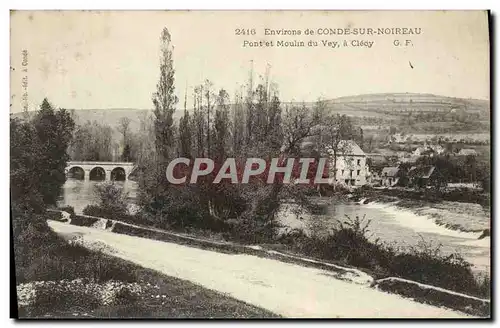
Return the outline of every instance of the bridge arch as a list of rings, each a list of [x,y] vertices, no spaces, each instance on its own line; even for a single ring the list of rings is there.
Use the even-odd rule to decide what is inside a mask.
[[[111,171],[110,180],[115,181],[125,181],[126,179],[126,172],[124,168],[122,167],[116,167]]]
[[[71,169],[77,166],[84,170],[84,180],[96,180],[100,181],[113,180],[128,180],[136,168],[135,163],[131,162],[107,162],[85,161],[69,161],[65,170],[69,178],[69,171],[72,170],[72,175],[74,175],[74,171],[81,169]]]
[[[92,168],[89,173],[89,180],[100,181],[106,180],[106,172],[103,167],[97,166],[93,168]]]
[[[85,171],[82,167],[78,166],[73,166],[69,168],[67,174],[69,179],[70,178],[80,180],[84,180],[85,178]]]

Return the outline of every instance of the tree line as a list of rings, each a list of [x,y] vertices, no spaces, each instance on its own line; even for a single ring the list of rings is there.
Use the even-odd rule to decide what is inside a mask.
[[[279,179],[269,185],[262,181],[249,184],[232,184],[224,180],[218,184],[212,183],[216,173],[202,177],[197,184],[171,185],[166,179],[165,173],[168,163],[175,157],[209,157],[217,164],[221,164],[229,157],[243,159],[256,157],[265,159],[278,158],[283,159],[305,156],[316,158],[330,156],[329,150],[335,154],[343,152],[340,141],[346,139],[363,140],[362,129],[355,128],[349,117],[329,114],[327,102],[319,100],[312,108],[302,104],[281,104],[278,86],[269,79],[269,67],[259,81],[255,81],[252,68],[243,87],[232,96],[223,88],[216,90],[212,81],[206,80],[192,89],[193,110],[188,110],[186,106],[188,94],[183,99],[183,114],[178,123],[173,118],[180,101],[175,94],[175,73],[172,55],[173,48],[168,30],[164,29],[161,34],[160,45],[161,52],[158,83],[152,97],[154,109],[151,120],[149,138],[153,138],[154,147],[144,150],[137,162],[139,167],[139,201],[145,215],[158,225],[184,229],[189,227],[219,229],[231,233],[234,237],[250,241],[264,240],[275,236],[277,227],[276,215],[282,200],[291,199],[307,206],[306,196],[312,189],[307,186],[281,184]]]
[[[31,120],[23,120],[15,118],[10,118],[10,163],[11,197],[12,208],[23,212],[43,208],[45,204],[55,205],[61,188],[66,179],[65,170],[67,162],[70,158],[67,150],[72,138],[75,125],[70,113],[64,109],[55,110],[48,100],[44,99],[39,110]]]
[[[68,151],[72,160],[77,161],[118,161],[135,162],[139,155],[142,137],[138,132],[133,132],[130,126],[131,120],[127,117],[122,117],[115,127],[95,121],[89,120],[82,124],[76,126]],[[120,137],[115,137],[118,132]]]
[[[153,110],[151,115],[141,117],[139,131],[131,132],[129,119],[123,118],[115,128],[121,135],[122,150],[119,159],[134,161],[138,164],[139,204],[142,209],[140,215],[157,225],[183,229],[192,227],[224,230],[237,238],[253,241],[272,238],[276,235],[278,225],[276,215],[283,200],[292,200],[308,206],[307,195],[321,190],[305,185],[282,184],[278,178],[272,185],[260,180],[244,185],[232,184],[227,181],[217,184],[212,184],[216,171],[200,180],[197,184],[181,186],[169,184],[165,177],[166,166],[174,157],[209,157],[219,164],[229,157],[244,159],[254,157],[266,159],[279,158],[284,162],[287,158],[306,157],[320,158],[333,155],[334,169],[337,155],[348,150],[342,148],[341,140],[352,139],[362,143],[363,133],[347,116],[331,115],[328,110],[328,103],[319,99],[312,107],[301,104],[281,104],[278,86],[269,79],[269,68],[259,81],[254,81],[254,73],[251,69],[244,87],[231,97],[225,89],[215,90],[213,82],[207,80],[192,89],[193,110],[187,110],[187,94],[184,99],[183,114],[178,123],[173,119],[180,100],[175,96],[175,72],[173,63],[171,37],[165,28],[161,33],[160,44],[161,52],[157,87],[152,96]],[[46,99],[32,121],[11,120],[11,180],[13,200],[16,204],[28,204],[41,207],[55,204],[65,179],[65,167],[69,159],[103,161],[113,159],[113,129],[95,121],[76,126],[71,113],[63,109],[56,110]],[[41,201],[23,200],[27,196]]]

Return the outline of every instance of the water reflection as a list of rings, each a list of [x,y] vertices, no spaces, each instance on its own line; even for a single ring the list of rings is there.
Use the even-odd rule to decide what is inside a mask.
[[[86,206],[92,204],[98,204],[99,200],[95,192],[95,187],[100,184],[108,182],[101,181],[77,180],[79,179],[68,178],[63,187],[62,194],[58,202],[58,206],[70,206],[74,207],[76,213],[81,213]],[[125,193],[127,191],[131,209],[134,207],[137,193],[137,183],[134,181],[127,180],[129,181],[114,181],[113,183],[123,189]]]

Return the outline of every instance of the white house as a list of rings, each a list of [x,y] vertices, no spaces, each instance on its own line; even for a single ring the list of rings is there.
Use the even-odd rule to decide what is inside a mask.
[[[342,140],[338,146],[336,154],[336,162],[334,152],[331,148],[327,150],[331,157],[329,170],[332,183],[343,183],[352,186],[361,186],[367,184],[370,173],[367,163],[367,156],[363,150],[352,140]]]
[[[431,157],[435,154],[440,155],[438,154],[442,154],[445,150],[441,145],[430,145],[424,144],[424,146],[418,147],[413,153],[413,155],[418,156],[422,156],[426,154],[431,156]]]
[[[398,175],[399,171],[398,167],[384,167],[381,173],[381,184],[382,186],[391,187],[397,184],[399,180],[399,176]]]

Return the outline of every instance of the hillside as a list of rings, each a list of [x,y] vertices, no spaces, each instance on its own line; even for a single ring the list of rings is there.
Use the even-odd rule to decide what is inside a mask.
[[[115,137],[119,137],[119,133],[117,129],[120,119],[126,117],[131,120],[129,126],[131,131],[138,131],[141,125],[141,121],[143,121],[150,115],[152,115],[152,110],[148,109],[118,108],[109,108],[107,109],[70,109],[76,124],[78,125],[82,125],[89,121],[96,121],[100,124],[112,127],[115,133]],[[177,110],[174,114],[174,119],[177,120],[182,116],[183,111]],[[24,117],[23,113],[15,113],[10,116],[20,118]]]
[[[335,111],[342,111],[346,110],[355,112],[360,111],[380,112],[395,115],[399,115],[410,111],[419,112],[450,112],[463,111],[467,113],[476,113],[480,115],[482,119],[489,119],[489,111],[490,113],[489,101],[485,100],[456,98],[440,96],[429,94],[395,93],[388,93],[384,94],[370,94],[336,98],[328,101],[330,108]]]
[[[327,107],[334,113],[343,114],[353,117],[358,125],[384,125],[391,124],[403,126],[412,125],[413,132],[420,131],[442,133],[440,129],[444,127],[456,132],[484,132],[489,129],[490,117],[490,105],[488,100],[455,98],[428,94],[398,93],[385,93],[383,94],[368,94],[342,97],[327,100]],[[76,124],[82,124],[88,120],[94,120],[112,127],[117,127],[120,119],[127,116],[130,120],[130,128],[135,131],[139,129],[141,120],[151,113],[151,110],[143,109],[123,108],[125,109],[96,109],[74,110]],[[182,109],[178,109],[174,115],[175,120],[179,119],[183,113]],[[409,115],[413,117],[413,124],[407,124],[405,120]],[[291,106],[299,104],[292,102],[283,102],[283,106]],[[306,102],[305,105],[310,108],[314,107],[314,102]],[[17,113],[12,116],[21,117],[22,113]]]

